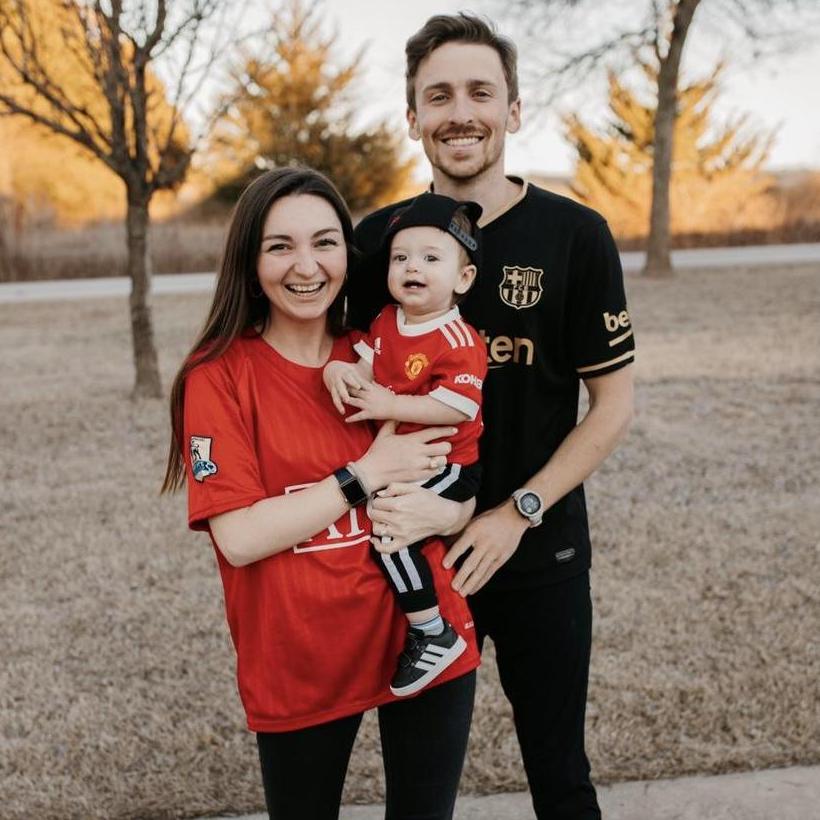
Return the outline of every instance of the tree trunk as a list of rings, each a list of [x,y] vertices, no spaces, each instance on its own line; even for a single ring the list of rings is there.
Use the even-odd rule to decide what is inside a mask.
[[[11,262],[11,252],[7,228],[6,209],[1,196],[0,199],[0,282],[12,281]]]
[[[158,398],[162,396],[162,390],[155,344],[150,300],[151,292],[150,282],[151,276],[148,240],[149,225],[148,206],[151,195],[141,190],[137,191],[128,190],[127,218],[128,274],[131,280],[130,309],[133,351],[136,377],[133,393],[133,398],[144,397]]]
[[[674,129],[677,116],[677,96],[679,72],[683,49],[690,24],[700,0],[680,0],[675,11],[668,52],[660,61],[658,80],[658,97],[654,125],[652,197],[647,255],[643,274],[650,277],[666,277],[672,274],[670,250],[670,186],[674,145]]]

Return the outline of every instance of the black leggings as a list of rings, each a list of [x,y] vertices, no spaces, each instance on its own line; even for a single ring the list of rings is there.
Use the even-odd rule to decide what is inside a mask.
[[[378,708],[378,713],[386,787],[386,820],[451,820],[469,734],[475,688],[475,671],[426,690],[416,697],[387,704]],[[316,726],[283,733],[258,733],[257,738],[266,803],[271,820],[334,820],[338,817],[343,786],[352,748],[362,717],[360,713]]]

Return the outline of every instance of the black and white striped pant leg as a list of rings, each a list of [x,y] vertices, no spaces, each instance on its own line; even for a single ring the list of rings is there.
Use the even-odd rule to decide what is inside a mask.
[[[406,613],[411,613],[437,606],[438,602],[431,571],[428,563],[422,551],[424,541],[390,554],[380,553],[373,548],[374,558],[383,571],[388,582],[394,590],[401,610]]]

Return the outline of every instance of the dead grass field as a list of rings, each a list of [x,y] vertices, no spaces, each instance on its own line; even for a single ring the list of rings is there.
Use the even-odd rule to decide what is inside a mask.
[[[670,282],[628,281],[639,346],[637,417],[629,440],[588,484],[595,547],[593,579],[596,614],[588,735],[594,777],[600,782],[820,762],[819,719],[820,541],[820,269],[689,272]],[[184,498],[157,498],[166,441],[166,408],[161,402],[128,402],[132,376],[125,301],[102,300],[86,303],[0,306],[2,523],[0,544],[0,815],[11,820],[90,818],[168,818],[257,810],[263,805],[253,738],[244,728],[214,559],[205,538],[185,531]],[[489,651],[485,657],[463,790],[475,793],[525,787],[509,714]],[[186,349],[207,300],[180,296],[157,300],[156,317],[166,382]],[[367,720],[356,747],[345,793],[349,801],[371,801],[382,794],[375,722]]]

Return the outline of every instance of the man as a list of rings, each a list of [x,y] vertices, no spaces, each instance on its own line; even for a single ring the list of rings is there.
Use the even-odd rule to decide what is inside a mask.
[[[460,565],[452,585],[470,600],[480,643],[488,635],[495,643],[500,680],[510,702],[535,809],[538,818],[601,818],[584,748],[584,723],[591,638],[590,543],[582,482],[601,464],[627,430],[632,414],[634,344],[617,251],[604,219],[588,208],[504,174],[505,135],[520,128],[515,46],[479,17],[462,14],[432,17],[407,43],[407,117],[411,139],[420,140],[432,169],[433,192],[482,205],[483,262],[476,285],[461,307],[465,318],[483,334],[489,350],[489,371],[484,386],[483,485],[478,497],[478,513],[451,548],[444,563]],[[374,533],[393,533],[432,519],[431,502],[421,493],[397,490],[375,504]],[[384,282],[365,265],[351,280],[349,303],[353,324],[364,327],[387,300]],[[366,253],[376,247],[395,204],[366,218],[357,228],[357,244]],[[589,393],[589,413],[576,425],[580,379]]]

